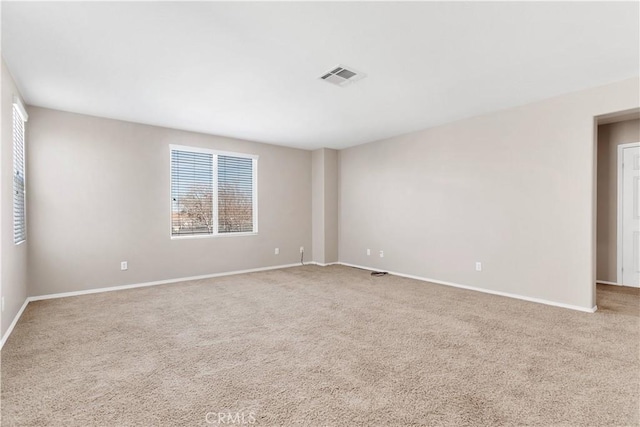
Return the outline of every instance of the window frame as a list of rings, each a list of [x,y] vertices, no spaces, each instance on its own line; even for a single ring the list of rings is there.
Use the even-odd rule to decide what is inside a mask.
[[[169,144],[169,208],[169,232],[171,240],[195,239],[238,236],[252,236],[258,234],[258,155],[244,153],[224,151],[198,147]],[[210,154],[213,156],[212,167],[212,180],[213,186],[212,205],[212,212],[214,228],[212,234],[176,235],[173,234],[173,197],[172,190],[173,186],[172,167],[172,151],[180,151]],[[249,232],[233,232],[219,233],[218,212],[218,156],[225,156],[252,159],[252,209],[253,231]]]
[[[12,203],[13,233],[14,246],[17,246],[27,242],[27,182],[26,171],[27,167],[26,154],[26,124],[28,120],[28,115],[24,106],[21,100],[17,95],[13,95],[12,110],[12,194],[13,192]],[[16,207],[16,142],[16,138],[15,117],[16,113],[22,121],[22,154],[22,210],[23,216],[22,221],[23,233],[21,241],[17,239],[16,230],[16,219],[15,215]]]

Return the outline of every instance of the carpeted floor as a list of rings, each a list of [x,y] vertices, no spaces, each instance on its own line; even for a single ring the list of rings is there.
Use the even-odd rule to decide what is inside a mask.
[[[640,392],[640,295],[637,289],[598,286],[598,313],[589,314],[390,276],[375,278],[365,271],[339,266],[294,268],[30,303],[2,352],[2,425],[47,426],[154,426],[243,425],[377,426],[454,425],[639,425]]]

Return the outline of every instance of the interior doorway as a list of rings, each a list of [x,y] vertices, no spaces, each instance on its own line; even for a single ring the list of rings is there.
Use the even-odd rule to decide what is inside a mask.
[[[640,215],[640,113],[636,112],[605,118],[598,121],[597,132],[597,177],[596,272],[596,281],[601,284],[640,287],[640,231],[638,227]]]
[[[640,142],[618,145],[618,263],[618,283],[628,286],[640,287]]]

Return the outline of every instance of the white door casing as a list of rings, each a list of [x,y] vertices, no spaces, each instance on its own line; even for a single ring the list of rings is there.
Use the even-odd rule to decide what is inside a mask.
[[[619,145],[619,154],[618,229],[618,257],[619,261],[618,278],[618,283],[628,286],[640,287],[640,143]]]

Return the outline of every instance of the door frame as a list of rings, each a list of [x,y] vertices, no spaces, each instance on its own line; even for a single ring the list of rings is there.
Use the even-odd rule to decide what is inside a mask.
[[[618,145],[617,152],[617,245],[616,243],[617,251],[616,255],[617,261],[617,284],[623,285],[622,265],[623,263],[622,249],[623,221],[622,202],[623,196],[623,168],[622,168],[624,153],[623,154],[624,149],[629,148],[640,147],[640,142],[634,142],[632,143],[627,143]]]

